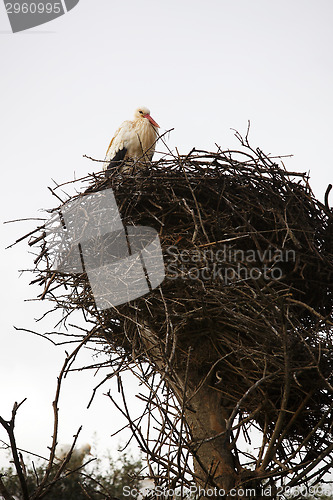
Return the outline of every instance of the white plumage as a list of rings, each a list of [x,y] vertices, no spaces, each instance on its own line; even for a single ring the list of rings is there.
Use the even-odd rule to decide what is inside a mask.
[[[90,444],[86,443],[79,448],[74,448],[71,454],[70,459],[66,465],[66,469],[74,470],[82,466],[84,462],[86,455],[90,455],[91,448]],[[66,457],[71,449],[71,445],[67,444],[59,445],[56,450],[55,454],[56,460],[63,461]]]
[[[158,135],[157,130],[159,126],[150,115],[150,110],[142,105],[135,112],[133,121],[128,120],[123,122],[116,132],[111,141],[106,154],[105,161],[102,169],[107,170],[120,165],[123,160],[127,158],[139,159],[140,158],[151,160],[155,150],[155,145]]]

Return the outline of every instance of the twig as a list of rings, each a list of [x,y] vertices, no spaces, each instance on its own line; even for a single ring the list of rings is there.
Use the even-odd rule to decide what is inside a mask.
[[[2,417],[0,415],[0,424],[3,426],[7,433],[9,438],[15,467],[19,480],[23,496],[23,500],[29,500],[29,495],[28,488],[25,476],[22,467],[17,447],[16,442],[14,431],[16,414],[21,405],[26,401],[26,398],[19,403],[15,402],[12,410],[12,414],[11,418],[8,422]]]

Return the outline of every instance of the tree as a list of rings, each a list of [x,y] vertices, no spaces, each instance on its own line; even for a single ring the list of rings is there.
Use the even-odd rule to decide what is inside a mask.
[[[129,425],[148,461],[157,483],[167,487],[215,487],[215,496],[238,498],[275,498],[287,488],[318,484],[332,466],[332,366],[333,240],[332,211],[329,207],[327,190],[325,205],[314,198],[306,174],[289,172],[275,160],[254,149],[238,135],[244,149],[233,153],[219,150],[215,153],[193,150],[186,156],[170,154],[153,163],[129,162],[133,175],[123,175],[116,170],[107,180],[102,172],[85,178],[85,195],[112,188],[125,226],[151,226],[158,232],[164,253],[166,277],[162,284],[142,297],[119,306],[101,310],[96,307],[93,289],[86,272],[55,271],[50,262],[45,227],[38,228],[30,244],[42,245],[36,260],[37,281],[46,284],[42,298],[49,297],[57,310],[80,311],[94,326],[82,336],[81,345],[103,340],[101,349],[110,353],[113,375],[118,377],[123,403],[122,407],[109,395],[110,399],[128,419]],[[130,368],[150,391],[144,414],[138,421],[129,414],[120,372]],[[108,250],[103,237],[89,238],[89,250],[92,255],[105,256]],[[260,440],[248,454],[240,441],[252,442],[254,433]],[[147,417],[148,432],[144,435],[141,428],[143,416]],[[79,215],[75,212],[66,223],[67,230]],[[69,248],[69,259],[73,256],[77,242]],[[103,280],[104,293],[111,292]],[[56,209],[62,218],[62,205]],[[75,194],[67,203],[78,198]]]
[[[114,499],[124,500],[129,497],[123,495],[123,490],[125,486],[130,487],[131,489],[139,491],[140,487],[139,475],[142,468],[142,464],[140,460],[135,460],[126,454],[121,454],[117,460],[114,460],[109,456],[106,470],[101,468],[100,460],[95,461],[88,473],[83,467],[80,471],[75,472],[65,471],[46,493],[42,498],[50,500],[85,500],[89,499],[93,500]],[[34,498],[33,496],[38,487],[38,483],[45,474],[45,465],[39,459],[36,463],[32,463],[25,467],[25,479],[29,493],[29,498]],[[11,497],[22,498],[22,487],[17,474],[13,467],[9,467],[0,469],[0,474],[5,490],[9,493]],[[57,468],[55,467],[49,477],[49,484],[54,480]]]

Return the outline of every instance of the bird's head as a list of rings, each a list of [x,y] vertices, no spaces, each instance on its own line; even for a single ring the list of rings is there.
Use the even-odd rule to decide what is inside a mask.
[[[150,111],[147,107],[143,106],[142,106],[138,108],[137,109],[134,114],[135,119],[140,119],[144,118],[148,120],[154,127],[159,128],[159,126],[155,121],[150,115]]]

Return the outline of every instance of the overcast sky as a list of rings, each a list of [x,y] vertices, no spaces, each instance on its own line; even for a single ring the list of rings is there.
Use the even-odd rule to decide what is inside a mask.
[[[231,127],[244,134],[251,119],[251,144],[275,155],[295,155],[286,161],[287,168],[298,171],[310,171],[312,188],[322,201],[328,183],[332,182],[333,120],[332,90],[333,86],[333,0],[123,0],[82,0],[71,12],[47,24],[25,32],[12,34],[4,6],[0,4],[1,84],[1,170],[2,176],[1,215],[2,221],[28,217],[44,217],[43,209],[57,205],[47,186],[84,175],[96,168],[83,154],[102,159],[114,131],[125,118],[130,120],[137,105],[146,105],[163,130],[174,128],[169,139],[170,146],[186,154],[192,147],[214,150],[217,142],[224,150],[237,146]],[[10,250],[3,248],[33,227],[33,223],[2,225],[1,291],[0,416],[9,417],[13,402],[28,397],[17,418],[17,439],[20,447],[45,455],[50,444],[52,407],[57,373],[64,357],[64,350],[55,348],[41,338],[15,331],[13,325],[43,332],[54,328],[51,317],[36,324],[34,320],[47,310],[48,304],[24,301],[40,293],[39,287],[28,286],[31,276],[19,276],[18,270],[32,267],[33,259],[25,242]],[[109,436],[116,428],[118,421],[115,411],[102,393],[89,411],[84,411],[92,388],[100,381],[99,377],[80,373],[66,381],[61,402],[60,442],[69,442],[80,424],[84,425],[80,442],[93,442],[95,432],[99,440],[98,453],[115,445]],[[90,359],[87,353],[81,361],[89,363]],[[0,465],[4,463],[4,456],[0,449]],[[0,428],[0,439],[6,439],[5,433]]]

